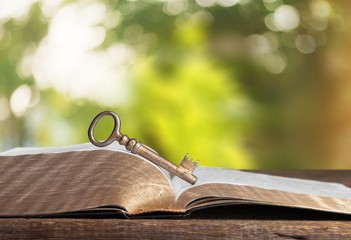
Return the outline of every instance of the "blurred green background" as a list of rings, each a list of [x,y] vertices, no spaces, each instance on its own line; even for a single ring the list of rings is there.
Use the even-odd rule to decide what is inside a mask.
[[[77,1],[51,0],[0,0],[0,151],[21,146],[61,146],[88,142],[87,129],[94,116],[102,110],[112,110],[118,113],[122,121],[122,132],[150,146],[169,159],[179,164],[186,151],[202,165],[236,168],[351,168],[351,69],[350,65],[351,47],[351,1],[303,0],[290,1],[276,0],[198,0],[194,1],[182,0],[116,1],[99,0]],[[111,128],[111,121],[104,120],[99,126],[98,137],[107,136]]]

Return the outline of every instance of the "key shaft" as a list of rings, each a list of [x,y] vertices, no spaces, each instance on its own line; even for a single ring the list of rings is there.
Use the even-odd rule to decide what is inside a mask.
[[[142,144],[142,143],[133,138],[129,138],[126,134],[122,134],[121,138],[118,141],[120,144],[125,146],[127,150],[131,151],[132,153],[137,154],[143,157],[170,172],[176,175],[182,179],[190,183],[190,184],[194,184],[197,180],[197,178],[193,173],[192,175],[192,170],[189,170],[181,166],[178,166],[169,161],[162,157],[158,154]]]

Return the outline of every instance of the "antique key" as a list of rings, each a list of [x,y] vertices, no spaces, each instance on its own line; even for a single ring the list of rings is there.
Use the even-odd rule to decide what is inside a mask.
[[[198,161],[194,162],[188,159],[188,154],[186,154],[181,163],[180,166],[178,166],[165,159],[153,150],[148,147],[140,142],[133,138],[129,138],[127,135],[123,134],[119,131],[121,124],[120,120],[117,114],[111,111],[105,111],[98,114],[93,120],[90,126],[88,131],[88,135],[90,142],[96,146],[100,147],[104,147],[110,144],[115,140],[119,142],[119,144],[124,145],[127,150],[132,152],[133,154],[137,154],[143,157],[161,167],[176,175],[182,179],[192,184],[193,184],[197,181],[197,177],[193,173],[194,169],[198,166]],[[106,115],[108,115],[112,117],[114,121],[114,127],[112,132],[110,136],[104,141],[99,141],[95,139],[94,134],[94,130],[99,120]]]

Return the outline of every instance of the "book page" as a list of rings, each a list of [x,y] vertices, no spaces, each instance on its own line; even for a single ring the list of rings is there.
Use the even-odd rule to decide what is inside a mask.
[[[120,145],[116,142],[114,142],[109,145],[105,147],[101,148],[94,145],[90,143],[86,143],[74,145],[65,146],[61,147],[20,147],[11,149],[4,152],[0,153],[0,156],[14,156],[18,155],[37,154],[43,153],[47,154],[52,153],[59,153],[66,152],[79,151],[100,150],[105,150],[118,151],[127,152],[125,148],[121,145]]]
[[[225,169],[212,167],[199,167],[193,172],[198,178],[198,180],[194,186],[215,183],[230,184],[255,187],[289,192],[301,194],[309,194],[319,196],[345,198],[351,198],[351,188],[339,183],[331,183],[312,180],[282,177],[256,173],[246,172],[238,170]],[[173,187],[177,198],[185,191],[193,186],[177,178],[173,178]]]
[[[173,191],[168,178],[163,171],[152,163],[136,155],[120,151],[98,150],[80,151],[23,155],[9,156],[0,156],[0,216],[27,216],[74,212],[101,208],[118,209],[129,214],[135,214],[152,211],[180,211],[175,205]]]
[[[226,169],[207,167],[198,167],[194,173],[198,178],[196,184],[192,186],[174,177],[172,185],[176,194],[176,198],[182,205],[186,205],[201,198],[202,203],[209,197],[214,204],[213,198],[230,199],[235,199],[280,205],[321,209],[326,205],[325,208],[330,210],[337,206],[338,211],[347,211],[351,213],[351,188],[338,183],[330,183],[317,181],[283,177]],[[334,203],[330,203],[330,199],[334,199]]]
[[[8,150],[0,153],[0,156],[16,156],[20,155],[39,154],[63,153],[68,152],[83,151],[102,150],[106,150],[125,153],[135,155],[128,151],[127,151],[125,147],[121,145],[116,141],[114,142],[113,142],[107,146],[103,147],[98,147],[89,142],[90,143],[85,143],[73,145],[58,147],[19,147]],[[170,181],[171,177],[169,172],[167,170],[160,168]],[[155,150],[147,146],[149,148],[156,152]],[[150,162],[152,164],[156,167],[156,165]],[[141,156],[136,155],[139,157]]]

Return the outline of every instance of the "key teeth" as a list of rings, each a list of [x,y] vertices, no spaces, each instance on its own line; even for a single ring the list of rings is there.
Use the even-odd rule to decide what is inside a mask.
[[[193,161],[192,158],[189,160],[188,152],[184,157],[180,165],[186,169],[187,169],[192,172],[198,165],[199,160],[195,161]]]

